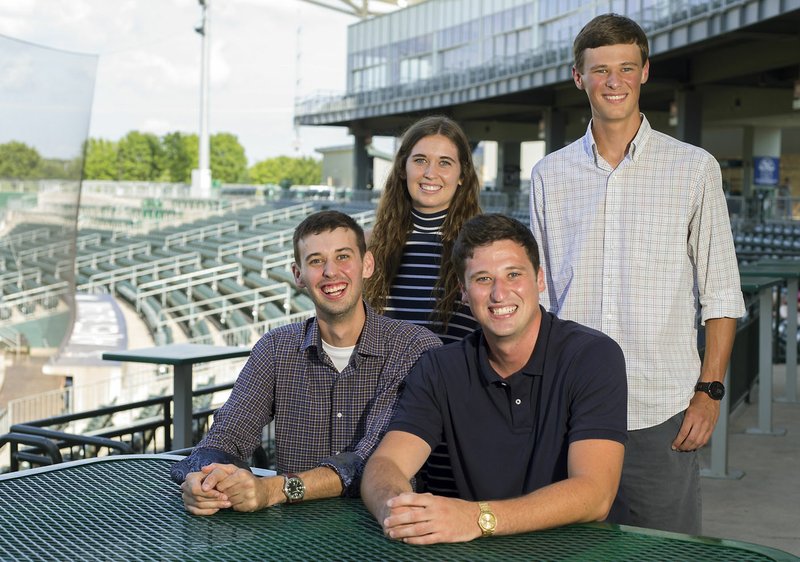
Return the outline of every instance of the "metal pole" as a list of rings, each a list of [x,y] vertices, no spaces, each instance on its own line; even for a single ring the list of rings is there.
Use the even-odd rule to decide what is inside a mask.
[[[786,428],[773,428],[772,423],[773,380],[772,325],[772,287],[763,287],[759,293],[759,361],[758,384],[758,426],[746,429],[746,433],[752,434],[781,436],[786,434]]]
[[[730,392],[726,392],[720,404],[720,415],[713,433],[711,443],[710,467],[707,469],[701,469],[700,474],[704,477],[720,479],[739,479],[744,476],[744,472],[740,470],[728,468],[729,423],[730,407]],[[729,365],[725,379],[730,388],[731,386],[731,370]]]
[[[785,399],[777,398],[775,401],[796,403],[798,401],[797,392],[797,341],[798,319],[797,308],[798,278],[791,278],[787,280],[787,323],[786,338],[785,371],[786,375],[785,384]]]
[[[198,169],[192,171],[192,193],[193,197],[207,198],[211,196],[210,145],[208,127],[209,105],[210,34],[210,17],[209,0],[198,0],[202,10],[202,20],[200,26],[194,30],[202,36],[201,83],[200,88],[200,123],[199,146]]]
[[[181,449],[193,446],[192,439],[192,413],[193,409],[192,396],[192,388],[193,364],[184,364],[173,366],[173,434],[172,443],[174,448]]]

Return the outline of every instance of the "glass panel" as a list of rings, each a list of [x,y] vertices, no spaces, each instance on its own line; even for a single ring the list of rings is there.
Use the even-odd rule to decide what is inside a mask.
[[[75,315],[74,303],[75,281],[74,271],[83,151],[88,132],[97,61],[97,56],[62,51],[0,36],[0,208],[0,330],[4,341],[21,337],[32,350],[56,350],[68,335]]]

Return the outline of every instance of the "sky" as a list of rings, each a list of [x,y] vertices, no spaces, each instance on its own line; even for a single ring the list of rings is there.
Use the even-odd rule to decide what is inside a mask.
[[[0,114],[7,136],[15,119],[23,130],[45,127],[37,143],[44,157],[71,157],[58,134],[69,129],[70,139],[86,135],[116,141],[132,129],[162,135],[170,131],[199,132],[201,36],[193,30],[201,22],[201,8],[195,0],[1,0],[0,9],[0,72],[6,85],[0,84],[0,105],[7,107]],[[345,128],[323,127],[301,127],[297,137],[293,124],[294,98],[320,93],[345,92],[347,27],[357,18],[295,0],[209,0],[211,53],[209,132],[229,132],[237,135],[251,164],[276,155],[321,157],[314,148],[352,143]],[[71,106],[64,124],[39,109],[27,113],[18,108],[36,98],[26,77],[35,76],[39,87],[52,90],[50,102],[40,101],[38,107]],[[94,89],[90,88],[92,69],[96,69]],[[18,78],[16,94],[9,76]],[[8,141],[0,130],[0,142]]]

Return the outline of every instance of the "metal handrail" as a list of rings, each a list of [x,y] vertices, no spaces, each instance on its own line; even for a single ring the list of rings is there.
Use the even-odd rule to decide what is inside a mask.
[[[57,441],[63,446],[73,446],[92,445],[98,447],[105,447],[117,451],[122,454],[128,454],[134,452],[132,447],[126,443],[109,439],[102,437],[87,435],[78,435],[31,425],[27,424],[15,424],[9,429],[13,433],[36,435]]]
[[[15,471],[19,469],[19,458],[20,452],[18,448],[19,445],[28,445],[44,451],[46,455],[27,456],[24,460],[42,465],[57,464],[63,462],[63,458],[57,445],[47,438],[35,435],[11,432],[4,435],[0,435],[0,449],[9,443],[10,447],[10,467],[11,471]]]
[[[170,431],[172,424],[172,396],[163,396],[124,404],[109,406],[86,412],[56,416],[13,425],[8,433],[0,436],[0,448],[7,444],[11,445],[11,471],[19,470],[19,460],[34,464],[51,464],[63,462],[62,448],[81,447],[82,454],[90,456],[93,452],[85,446],[101,448],[105,447],[123,453],[145,452],[151,439],[144,437],[137,445],[135,436],[162,429],[164,433],[163,450],[170,450],[172,442]],[[90,435],[84,435],[64,432],[47,428],[46,426],[63,426],[72,422],[104,416],[112,416],[117,413],[143,408],[152,406],[161,406],[162,411],[160,415],[123,426],[107,428]],[[234,382],[206,387],[192,391],[192,397],[198,397],[232,389]],[[198,422],[199,431],[203,426],[202,420],[206,420],[217,410],[214,406],[197,409],[191,416]],[[18,450],[19,444],[31,446],[31,449]],[[127,435],[130,441],[122,441]],[[154,451],[159,452],[155,444]]]

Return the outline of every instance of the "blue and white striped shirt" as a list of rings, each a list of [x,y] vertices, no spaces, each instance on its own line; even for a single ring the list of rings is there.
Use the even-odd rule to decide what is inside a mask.
[[[384,314],[389,317],[403,320],[424,326],[437,334],[444,343],[459,341],[478,327],[468,307],[459,301],[449,321],[446,333],[441,333],[431,318],[436,302],[435,286],[439,275],[443,249],[441,231],[447,211],[430,214],[426,214],[412,209],[413,228],[405,245],[399,269],[392,282]]]

